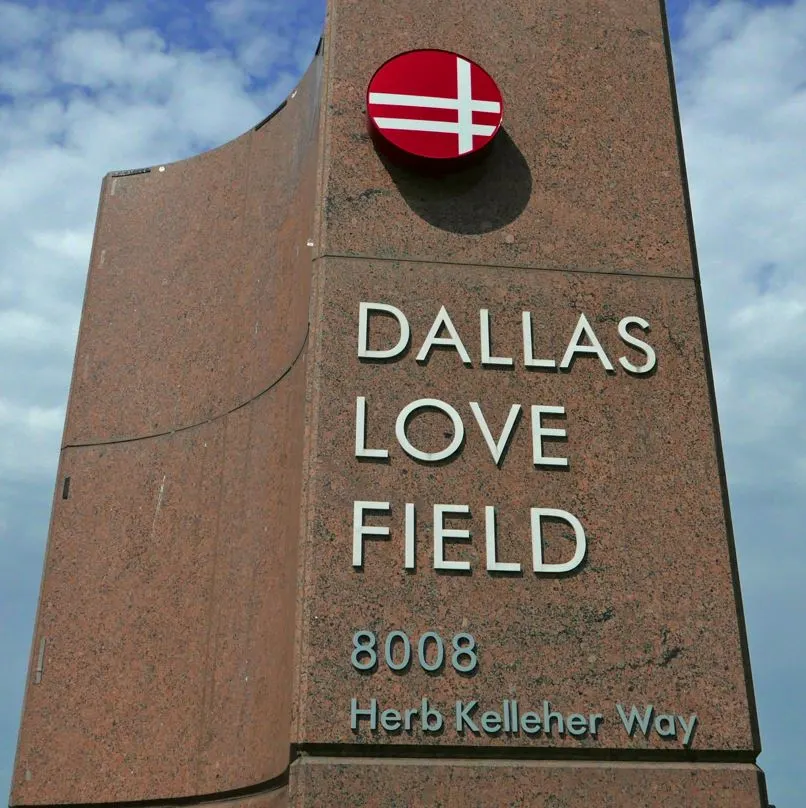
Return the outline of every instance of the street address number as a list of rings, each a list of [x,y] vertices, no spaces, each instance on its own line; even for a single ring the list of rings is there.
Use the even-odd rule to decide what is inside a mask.
[[[363,672],[375,671],[381,655],[386,667],[395,672],[402,672],[408,670],[414,658],[423,670],[430,673],[439,672],[444,666],[447,658],[455,671],[464,674],[471,674],[478,667],[478,656],[476,642],[472,634],[464,632],[457,633],[452,637],[449,649],[441,636],[435,632],[429,631],[414,639],[410,638],[408,634],[399,630],[390,631],[381,645],[374,631],[360,630],[353,635],[353,648],[351,656],[351,663],[356,670]]]

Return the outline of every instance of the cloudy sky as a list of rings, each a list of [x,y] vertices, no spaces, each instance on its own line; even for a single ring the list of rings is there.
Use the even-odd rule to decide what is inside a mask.
[[[100,181],[107,171],[172,161],[224,142],[264,117],[292,89],[308,62],[321,31],[325,0],[140,0],[134,2],[99,0],[0,0],[0,691],[0,802],[8,790],[60,439]],[[806,680],[806,545],[801,545],[806,478],[806,310],[806,0],[786,2],[722,0],[703,3],[669,0],[678,89],[759,710],[770,799],[780,806],[802,804],[806,786],[806,710],[800,688]]]

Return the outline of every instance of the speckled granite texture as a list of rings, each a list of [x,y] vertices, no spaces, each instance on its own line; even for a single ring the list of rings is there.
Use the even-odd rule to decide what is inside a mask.
[[[304,645],[298,739],[308,743],[465,743],[474,745],[665,748],[682,746],[656,736],[628,738],[617,721],[605,721],[597,738],[456,735],[409,732],[393,734],[350,729],[349,710],[352,696],[367,705],[371,696],[390,708],[414,707],[425,694],[443,711],[457,699],[479,699],[492,708],[516,697],[524,708],[549,700],[558,710],[574,713],[608,712],[615,718],[615,704],[654,704],[659,711],[699,715],[693,749],[752,750],[753,741],[734,605],[730,565],[693,283],[681,280],[461,266],[454,267],[328,258],[318,262],[319,324],[311,349],[311,377],[318,391],[309,421],[312,426],[305,573],[301,595]],[[350,664],[352,634],[362,628],[384,635],[398,628],[416,638],[433,629],[448,639],[460,631],[472,632],[481,646],[479,670],[474,677],[432,676],[414,664],[405,676],[382,666],[373,675],[359,674]],[[428,396],[454,405],[465,425],[465,446],[452,462],[431,466],[408,457],[395,440],[396,417],[409,402]],[[588,538],[587,561],[573,577],[541,577],[531,572],[530,507],[562,508],[580,518]],[[361,362],[356,356],[358,307],[361,300],[385,301],[404,310],[412,330],[412,349],[395,363]],[[579,357],[568,372],[538,371],[522,367],[521,309],[532,311],[534,344],[558,364],[581,313],[585,313],[618,371],[608,374],[597,357]],[[471,563],[469,575],[433,570],[433,503],[468,504],[471,519],[450,525],[470,529],[471,539],[450,545],[449,558]],[[652,325],[648,337],[658,356],[657,372],[643,377],[626,374],[615,358],[627,353],[616,332],[619,319],[638,313]],[[547,443],[546,453],[569,458],[568,468],[533,467],[530,405],[564,406],[567,417],[545,423],[566,430],[568,439]],[[351,568],[354,500],[389,502],[392,510],[366,521],[392,528],[389,540],[367,540],[363,569]],[[426,365],[414,357],[443,301],[474,365],[464,366],[455,350],[435,350]],[[477,401],[497,438],[513,403],[525,407],[504,459],[497,468],[469,405]],[[454,430],[444,413],[416,417],[407,433],[415,446],[446,447]],[[486,573],[485,507],[497,508],[498,559],[522,564],[522,574]],[[390,451],[385,462],[349,458],[355,441],[355,397],[367,398],[367,446]],[[479,308],[489,309],[496,354],[518,361],[512,368],[480,367]],[[404,569],[404,506],[416,504],[416,570]],[[374,345],[394,345],[396,335],[390,318],[374,318]],[[559,532],[547,534],[546,551],[555,562],[570,558]]]
[[[493,806],[513,808],[586,808],[592,804],[604,808],[666,808],[670,806],[705,808],[758,808],[764,796],[758,769],[751,765],[668,764],[660,767],[651,764],[459,761],[351,759],[347,760],[306,758],[292,766],[291,804],[328,808],[353,805],[368,808],[486,808]]]
[[[758,808],[766,803],[737,579],[660,8],[655,0],[411,0],[406,3],[330,0],[323,50],[283,109],[266,124],[199,158],[104,180],[67,418],[12,793],[14,806],[224,800],[250,808],[293,806],[684,806]],[[452,175],[428,178],[393,166],[375,152],[366,130],[364,92],[374,70],[391,55],[415,47],[452,48],[479,62],[497,79],[506,100],[505,128],[486,162]],[[397,415],[412,401],[428,398],[454,406],[466,433],[457,455],[436,465],[409,457],[396,439]],[[588,540],[584,562],[570,575],[534,574],[530,508],[559,509],[578,518]],[[410,345],[390,362],[358,357],[360,302],[394,305],[411,325]],[[354,631],[375,631],[381,658],[389,631],[405,631],[416,643],[408,670],[358,672],[351,663]],[[470,676],[452,670],[450,647],[441,670],[426,673],[417,662],[417,638],[472,633],[480,663]],[[446,542],[446,558],[471,565],[468,571],[435,570],[434,504],[466,505],[470,515],[446,523],[471,535]],[[436,711],[443,727],[350,725],[352,699],[359,709]],[[429,411],[408,421],[406,436],[417,447],[443,448],[455,434],[446,415]],[[567,369],[526,367],[526,355],[559,365],[584,314],[607,359],[580,354]],[[365,540],[361,567],[353,566],[354,501],[387,502],[366,524],[390,527],[389,536]],[[535,466],[533,406],[563,407],[541,424],[567,434],[545,442],[545,456],[568,457],[568,468]],[[468,352],[467,361],[445,346],[415,359],[443,305]],[[554,522],[544,530],[545,562],[567,561],[577,543],[569,523]],[[519,727],[458,728],[457,702],[511,718]],[[514,404],[522,408],[501,461],[494,463],[474,406],[496,440]],[[497,561],[521,564],[520,572],[488,572],[485,506],[495,506]],[[370,316],[369,346],[395,344],[400,329],[390,316]],[[618,330],[623,317],[635,317],[630,333],[652,347],[658,362],[650,373],[627,372],[647,357]],[[387,458],[356,458],[356,401],[367,404],[365,447],[388,450]],[[561,713],[566,731],[527,732],[519,722],[524,714]],[[488,312],[492,354],[512,363],[483,366],[483,311]],[[413,564],[405,565],[406,503],[415,513]],[[648,719],[630,735],[618,711]],[[523,312],[529,312],[529,345],[525,348]]]
[[[659,3],[653,0],[570,0],[535,3],[530,0],[414,0],[404,3],[384,3],[382,15],[373,0],[334,0],[326,39],[329,70],[324,202],[326,213],[320,247],[326,253],[515,266],[538,266],[681,276],[692,274]],[[368,79],[383,61],[404,50],[429,47],[452,49],[480,63],[497,81],[505,98],[505,133],[482,181],[474,184],[472,173],[449,182],[425,183],[380,161],[366,140],[364,100]]]

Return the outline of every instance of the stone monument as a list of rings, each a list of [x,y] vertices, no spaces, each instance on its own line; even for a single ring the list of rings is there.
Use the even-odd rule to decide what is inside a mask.
[[[407,3],[331,0],[324,39],[302,83],[272,116],[226,146],[175,164],[110,173],[103,183],[69,403],[11,799],[13,806],[108,805],[371,806],[767,806],[755,711],[664,16],[657,0],[411,0]],[[367,124],[368,83],[387,59],[418,49],[448,50],[492,76],[503,98],[503,129],[465,120],[494,138],[482,158],[448,172],[401,164],[379,147]],[[434,113],[432,131],[462,130],[462,87],[454,111]]]

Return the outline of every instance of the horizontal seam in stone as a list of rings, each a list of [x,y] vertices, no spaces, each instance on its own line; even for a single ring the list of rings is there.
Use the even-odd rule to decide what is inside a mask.
[[[310,331],[310,324],[308,324],[305,336],[295,357],[285,370],[269,385],[254,396],[225,412],[192,424],[154,433],[139,436],[109,439],[103,441],[65,444],[61,447],[62,451],[68,449],[88,448],[129,443],[165,437],[190,430],[218,421],[231,415],[259,399],[279,384],[293,369],[301,357],[306,347]]]
[[[315,257],[314,261],[329,258],[347,260],[427,264],[505,270],[516,270],[584,274],[600,276],[614,276],[647,279],[679,280],[697,282],[696,275],[678,275],[645,273],[607,269],[591,269],[563,267],[546,267],[534,265],[507,265],[441,260],[422,258],[389,257],[358,254],[322,253]]]
[[[565,762],[571,764],[583,762],[610,763],[683,764],[693,765],[706,763],[729,765],[756,763],[757,754],[751,750],[721,750],[715,749],[693,750],[656,748],[652,749],[628,748],[615,749],[589,747],[585,748],[557,747],[476,747],[445,745],[379,744],[305,743],[296,745],[294,749],[297,756],[337,758],[373,758],[395,760],[407,759],[412,760],[424,758],[447,762],[454,760],[498,761],[505,760],[516,764],[530,762]]]
[[[454,766],[469,767],[481,765],[493,767],[538,767],[557,768],[564,765],[576,768],[602,768],[603,764],[614,769],[637,769],[698,770],[759,771],[757,764],[749,762],[722,762],[647,760],[612,760],[572,758],[539,758],[478,756],[474,757],[461,757],[373,756],[324,756],[307,754],[297,759],[295,763],[302,762],[306,765],[321,765],[334,766],[339,765],[422,766],[426,767],[443,766]]]

